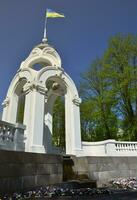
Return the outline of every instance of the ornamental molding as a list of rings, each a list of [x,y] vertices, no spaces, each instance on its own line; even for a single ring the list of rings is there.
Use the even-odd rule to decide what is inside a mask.
[[[76,106],[79,106],[80,105],[82,101],[81,102],[81,98],[75,96],[72,101]]]
[[[24,88],[23,86],[23,91],[27,94],[30,92],[35,91],[40,93],[41,94],[46,95],[48,89],[44,86],[42,84],[38,83],[35,81],[33,81],[33,82],[25,84]]]
[[[54,49],[50,47],[47,47],[42,50],[42,51],[44,55],[48,54],[55,55],[53,56],[58,57],[57,53]]]
[[[7,107],[9,105],[10,101],[9,97],[5,97],[7,98],[3,101],[2,105],[3,107]]]
[[[60,77],[60,78],[64,79],[63,74],[64,76],[64,69],[59,67],[57,67],[56,76]]]
[[[44,62],[49,61],[50,64],[51,62],[50,66],[53,66],[58,67],[58,65],[61,69],[61,59],[59,55],[56,50],[48,45],[44,46],[42,44],[37,46],[36,46],[31,52],[26,60],[21,63],[20,69],[27,68],[32,68],[32,65],[36,63],[34,62]]]
[[[60,58],[58,54],[55,50],[56,49],[52,49],[54,48],[47,46],[49,47],[46,47],[42,49],[38,48],[40,47],[35,47],[31,52],[29,56],[29,57],[36,56],[46,56],[50,55],[58,59],[58,56]]]
[[[32,56],[40,56],[42,54],[42,50],[38,48],[34,48],[31,52],[29,56],[29,57]]]

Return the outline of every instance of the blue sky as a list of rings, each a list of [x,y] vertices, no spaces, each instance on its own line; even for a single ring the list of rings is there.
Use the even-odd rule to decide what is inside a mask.
[[[94,58],[102,55],[106,47],[109,38],[117,33],[130,33],[137,34],[137,0],[0,0],[0,102],[1,104],[6,95],[7,90],[12,79],[19,67],[21,62],[26,58],[33,47],[41,42],[43,37],[44,23],[44,17],[46,8],[50,8],[58,12],[65,14],[66,18],[48,19],[47,27],[49,44],[53,45],[56,48],[62,59],[63,66],[66,71],[72,78],[77,85],[78,85],[80,78],[80,73],[87,69]]]

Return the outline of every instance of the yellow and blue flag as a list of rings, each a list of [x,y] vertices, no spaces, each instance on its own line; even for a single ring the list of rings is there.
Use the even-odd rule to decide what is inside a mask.
[[[49,18],[58,18],[59,17],[64,18],[65,17],[64,14],[61,14],[56,12],[51,9],[47,9],[46,12],[46,17]]]

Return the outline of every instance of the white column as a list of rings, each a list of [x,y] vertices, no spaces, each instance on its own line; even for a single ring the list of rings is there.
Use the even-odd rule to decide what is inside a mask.
[[[7,122],[15,124],[16,123],[17,113],[18,103],[18,99],[19,99],[17,95],[14,93],[10,98],[10,100],[6,98],[4,102],[3,103],[4,106],[2,118],[3,121],[7,121]]]
[[[6,98],[3,102],[2,104],[3,108],[2,119],[3,121],[7,121],[8,120],[7,117],[8,119],[8,114],[9,102],[10,102],[8,97],[6,97]]]
[[[68,92],[65,96],[65,117],[66,141],[66,154],[71,154],[75,155],[79,154],[82,149],[81,144],[81,137],[80,114],[79,108],[80,100],[79,98],[72,99],[71,95]]]
[[[72,125],[74,129],[74,133],[73,131],[74,137],[74,149],[75,155],[80,155],[82,150],[81,134],[81,130],[80,117],[80,106],[79,108],[81,101],[81,99],[76,97],[77,98],[75,98],[71,101],[73,102],[72,109],[73,115],[72,113],[73,118],[72,123],[73,121],[73,125]]]
[[[68,92],[65,96],[65,134],[66,150],[66,154],[73,154],[73,148],[74,144],[72,144],[73,142],[73,137],[71,127],[72,127],[71,124],[71,117],[70,98],[68,94]]]
[[[45,153],[45,149],[43,143],[44,122],[44,105],[46,88],[39,85],[35,83],[32,83],[34,84],[24,86],[24,90],[26,91],[25,112],[24,110],[24,125],[26,125],[26,129],[25,133],[26,139],[25,150],[29,152]]]

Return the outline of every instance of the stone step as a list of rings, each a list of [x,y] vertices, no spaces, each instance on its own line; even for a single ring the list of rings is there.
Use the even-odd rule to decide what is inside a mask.
[[[63,155],[63,160],[70,159],[71,159],[71,155]]]
[[[64,182],[60,183],[54,185],[62,188],[65,189],[67,188],[68,189],[73,189],[88,188],[96,188],[96,181],[84,180],[86,181],[82,180],[84,181],[75,180],[72,180]]]

